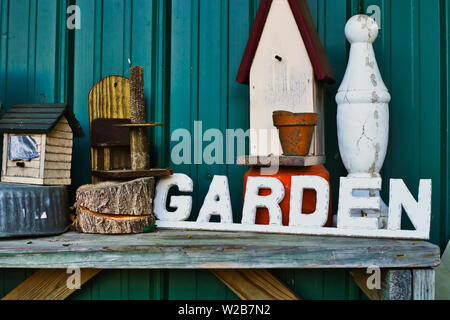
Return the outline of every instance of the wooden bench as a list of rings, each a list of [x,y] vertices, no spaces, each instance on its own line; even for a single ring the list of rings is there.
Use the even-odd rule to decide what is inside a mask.
[[[27,239],[0,240],[0,268],[36,268],[41,269],[7,295],[4,299],[64,299],[76,290],[69,290],[65,284],[69,275],[66,271],[68,267],[81,267],[82,284],[87,281],[103,269],[209,269],[242,299],[294,299],[298,298],[265,269],[295,268],[304,269],[329,269],[334,268],[349,269],[358,285],[370,299],[434,299],[434,268],[440,264],[440,251],[438,246],[422,241],[387,240],[383,239],[359,239],[339,237],[322,237],[248,233],[159,230],[153,233],[122,236],[110,236],[79,234],[70,232],[59,236]],[[381,271],[381,288],[370,290],[366,287],[367,279],[372,274],[366,272],[369,267],[378,267]]]

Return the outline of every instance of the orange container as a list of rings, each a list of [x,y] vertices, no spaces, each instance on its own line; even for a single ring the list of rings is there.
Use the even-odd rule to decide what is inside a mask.
[[[313,176],[319,176],[325,178],[330,184],[330,177],[329,173],[324,166],[320,165],[305,167],[280,167],[278,173],[270,176],[278,179],[283,183],[285,190],[285,196],[283,200],[280,204],[280,207],[282,211],[282,222],[284,226],[289,225],[290,198],[291,188],[291,177],[294,176],[306,175]],[[303,203],[303,214],[310,214],[314,212],[316,208],[316,192],[312,190],[304,190]],[[267,209],[263,208],[258,208],[256,216],[256,224],[269,225],[269,214]],[[245,198],[245,193],[248,177],[256,177],[263,176],[260,172],[260,168],[253,167],[248,171],[247,171],[244,177],[244,200]],[[332,220],[331,195],[330,197],[329,216],[326,226],[331,226]],[[270,195],[270,190],[260,190],[260,195]]]
[[[315,127],[317,124],[318,117],[316,113],[294,113],[286,111],[275,111],[273,114],[273,124],[278,128],[280,141],[285,156],[306,156],[309,152]]]

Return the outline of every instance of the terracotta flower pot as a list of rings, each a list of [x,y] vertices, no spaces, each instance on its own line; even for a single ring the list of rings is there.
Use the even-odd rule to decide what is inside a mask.
[[[317,124],[317,113],[295,113],[284,111],[275,111],[273,114],[273,121],[274,125],[279,131],[280,142],[285,156],[306,156],[309,152],[315,127]]]

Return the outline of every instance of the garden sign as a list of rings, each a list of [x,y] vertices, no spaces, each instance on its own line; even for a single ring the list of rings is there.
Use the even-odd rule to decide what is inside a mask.
[[[341,178],[340,185],[336,227],[325,227],[329,216],[330,184],[325,178],[315,175],[291,175],[288,192],[282,182],[274,176],[249,176],[247,180],[241,221],[237,223],[233,217],[227,176],[214,176],[196,221],[191,221],[192,199],[191,195],[171,195],[169,200],[169,190],[175,186],[183,193],[193,192],[193,180],[185,174],[177,174],[161,179],[157,186],[154,207],[158,227],[198,230],[261,232],[313,235],[416,239],[428,239],[430,233],[432,181],[420,180],[417,200],[412,194],[401,179],[390,179],[389,207],[381,200],[380,193],[382,182],[380,172],[387,152],[389,132],[389,104],[391,97],[380,74],[372,44],[378,36],[379,27],[373,19],[364,15],[356,15],[346,23],[345,34],[351,46],[347,69],[336,97],[338,106],[337,121],[339,147],[342,159],[349,175]],[[302,106],[313,106],[315,101],[323,101],[324,91],[312,87],[315,80],[331,84],[334,80],[326,55],[320,43],[320,38],[312,22],[307,29],[304,21],[312,21],[306,6],[297,7],[297,2],[276,1],[273,6],[261,5],[238,74],[237,80],[242,83],[250,83],[250,101],[251,129],[260,131],[265,134],[257,140],[250,137],[252,156],[264,157],[271,154],[277,156],[281,154],[278,141],[273,148],[268,148],[274,140],[267,139],[267,134],[274,126],[293,126],[293,120],[278,121],[284,116],[295,116],[292,112],[304,114],[314,112],[306,125],[313,126],[317,117],[323,117],[324,106],[318,102],[315,111]],[[299,156],[323,160],[325,154],[323,124],[317,126],[313,145],[298,153],[283,146],[283,154],[288,157]],[[303,215],[303,200],[304,190],[314,190],[316,194],[315,212]],[[289,217],[288,225],[283,225],[281,203],[285,196],[290,196],[289,211],[283,210]],[[256,224],[258,208],[266,208],[269,215],[269,224]],[[402,229],[403,209],[412,224],[413,230]],[[293,137],[287,136],[288,146],[294,141],[299,145],[297,131],[293,130]],[[210,222],[213,216],[220,216],[220,222]],[[306,124],[304,119],[295,121],[294,125]],[[262,151],[256,147],[261,140],[264,147]],[[269,195],[260,194],[261,190],[271,190]],[[286,83],[302,85],[291,88]],[[277,111],[280,106],[284,106],[287,110]],[[167,202],[174,210],[167,210]],[[280,141],[283,135],[280,129]]]
[[[193,198],[189,195],[173,195],[168,199],[170,189],[175,186],[183,193],[193,192],[193,180],[185,174],[176,174],[161,179],[157,186],[154,207],[155,214],[158,220],[156,224],[160,228],[199,230],[279,233],[294,234],[407,239],[429,239],[431,212],[431,198],[432,184],[431,180],[420,180],[417,201],[401,179],[390,179],[389,209],[386,228],[380,228],[377,218],[361,215],[362,209],[379,210],[381,198],[377,196],[362,197],[354,195],[356,190],[380,191],[382,182],[381,178],[355,178],[343,177],[340,181],[339,203],[337,214],[337,227],[324,227],[328,217],[329,201],[329,183],[319,176],[293,176],[291,183],[289,226],[282,225],[282,214],[279,204],[285,196],[285,189],[281,181],[273,177],[248,177],[241,221],[237,223],[233,221],[232,209],[227,176],[214,176],[196,221],[187,221],[191,215]],[[316,211],[311,214],[302,214],[302,206],[303,192],[308,188],[316,191]],[[257,208],[268,208],[270,219],[269,225],[255,225]],[[415,230],[401,230],[402,209],[404,209]],[[270,189],[271,193],[266,196],[258,195],[261,189]],[[220,222],[210,222],[212,216],[220,216]],[[167,201],[175,211],[168,211],[166,205]]]

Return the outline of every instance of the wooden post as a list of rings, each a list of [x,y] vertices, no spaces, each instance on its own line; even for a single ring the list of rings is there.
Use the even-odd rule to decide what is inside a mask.
[[[358,269],[351,272],[356,284],[371,300],[434,300],[435,294],[435,273],[433,269],[415,269],[399,270],[401,269],[382,270],[381,279],[381,289],[367,289],[367,281],[370,275],[368,275],[365,269]]]
[[[415,300],[435,300],[435,269],[413,269],[412,272],[412,290],[413,288],[412,299]]]
[[[132,124],[142,124],[146,122],[145,100],[144,89],[144,69],[139,66],[135,66],[130,69],[130,118]],[[132,170],[144,170],[149,169],[149,160],[150,156],[148,146],[148,132],[146,127],[130,127],[130,140],[131,162]]]

